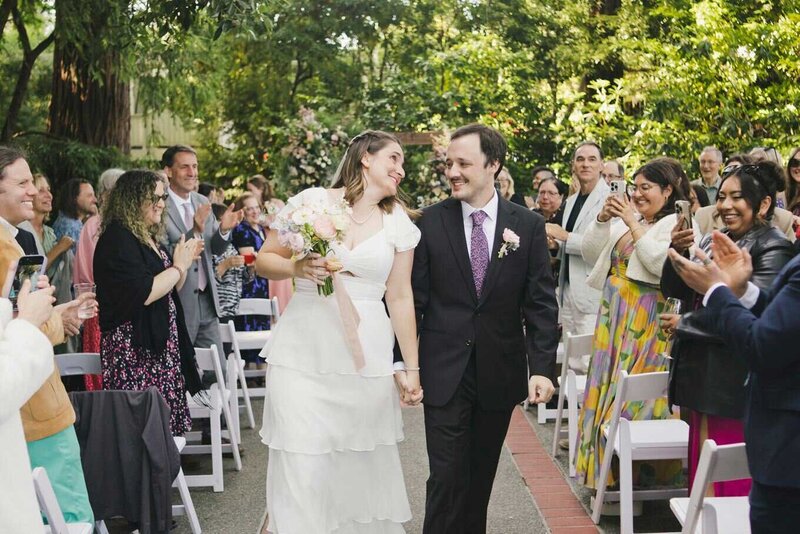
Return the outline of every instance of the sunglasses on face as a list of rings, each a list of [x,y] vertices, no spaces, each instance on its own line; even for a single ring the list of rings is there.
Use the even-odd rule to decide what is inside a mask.
[[[160,195],[153,195],[151,199],[153,203],[153,204],[157,204],[160,200],[166,202],[169,196],[169,194],[165,192],[164,194]]]
[[[795,168],[800,167],[800,159],[795,158],[791,158],[793,159],[789,160],[788,167],[791,168]]]

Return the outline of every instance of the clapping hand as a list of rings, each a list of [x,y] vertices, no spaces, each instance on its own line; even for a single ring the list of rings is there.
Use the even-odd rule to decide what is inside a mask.
[[[220,230],[223,232],[228,232],[237,226],[243,219],[244,215],[243,210],[234,210],[234,204],[230,204],[220,218]]]
[[[203,235],[206,221],[210,213],[212,208],[210,204],[201,204],[196,208],[193,220],[194,224],[194,231],[196,234]]]
[[[716,230],[712,235],[712,249],[714,253],[714,261],[708,258],[704,252],[698,248],[695,252],[696,256],[700,263],[691,261],[681,256],[674,250],[669,250],[669,257],[676,271],[686,284],[700,294],[705,294],[711,286],[717,283],[722,283],[728,286],[739,298],[745,293],[748,281],[752,273],[752,261],[749,253],[745,250],[738,247],[730,238]]]
[[[548,238],[554,239],[560,241],[565,241],[568,239],[569,233],[565,230],[559,225],[552,223],[546,223],[546,231]]]

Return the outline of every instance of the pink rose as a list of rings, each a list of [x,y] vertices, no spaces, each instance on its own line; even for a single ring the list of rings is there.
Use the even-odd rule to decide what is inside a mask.
[[[320,238],[324,240],[332,240],[336,235],[337,231],[333,220],[328,215],[320,215],[313,222],[314,233]]]
[[[518,235],[510,229],[506,228],[503,232],[503,241],[513,245],[519,245],[520,239]]]

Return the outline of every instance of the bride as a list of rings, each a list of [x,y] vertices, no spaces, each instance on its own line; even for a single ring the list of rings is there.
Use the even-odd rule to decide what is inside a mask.
[[[292,263],[290,251],[279,244],[277,233],[271,230],[256,262],[259,275],[275,280],[295,278],[296,292],[261,355],[268,361],[263,427],[260,434],[269,451],[266,490],[268,521],[265,531],[274,534],[388,534],[405,532],[401,524],[411,518],[397,446],[403,438],[402,421],[395,380],[405,401],[416,405],[421,399],[414,305],[410,279],[413,256],[420,234],[398,196],[398,186],[404,176],[402,147],[393,135],[378,131],[366,131],[352,139],[341,163],[332,189],[310,188],[289,199],[283,215],[290,213],[305,201],[334,203],[344,199],[352,208],[350,225],[343,242],[333,244],[336,262],[314,254]],[[363,349],[365,365],[358,370],[348,344],[336,298],[319,296],[316,288],[340,266],[339,276],[361,319],[356,333]],[[407,370],[393,375],[393,349],[396,336]]]

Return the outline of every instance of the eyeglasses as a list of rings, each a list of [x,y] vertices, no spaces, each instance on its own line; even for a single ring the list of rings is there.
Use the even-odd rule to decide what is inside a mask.
[[[151,199],[153,203],[153,204],[157,204],[160,200],[166,202],[169,196],[169,194],[165,192],[164,194],[160,195],[153,195]]]
[[[620,174],[606,173],[605,176],[607,179],[614,180],[619,180],[623,177]]]
[[[537,194],[538,197],[543,197],[547,196],[554,197],[560,196],[561,195],[557,192],[545,191],[539,190]]]
[[[637,189],[641,194],[645,194],[655,187],[657,187],[657,184],[643,183],[639,185],[632,184],[628,185],[626,190],[627,190],[628,195],[632,196],[636,193]]]

